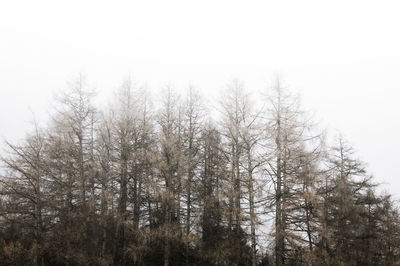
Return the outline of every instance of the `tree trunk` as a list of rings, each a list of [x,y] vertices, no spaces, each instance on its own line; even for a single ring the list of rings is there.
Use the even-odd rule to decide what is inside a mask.
[[[249,185],[248,183],[249,189],[249,198],[250,212],[251,232],[251,244],[252,266],[256,266],[256,241],[255,226],[256,220],[254,202],[254,188],[252,170],[253,172],[252,165],[252,161],[250,149],[251,149],[248,145],[248,151],[247,149],[248,155],[248,171]]]

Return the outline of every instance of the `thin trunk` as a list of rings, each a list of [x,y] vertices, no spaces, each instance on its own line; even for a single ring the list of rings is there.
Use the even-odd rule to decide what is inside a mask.
[[[230,186],[229,201],[229,209],[228,222],[228,226],[229,230],[232,230],[233,224],[234,200],[234,188],[235,172],[235,168],[233,160],[232,159],[231,166],[231,171],[230,176],[231,174]],[[234,146],[233,144],[231,150],[233,156],[234,153]]]
[[[191,131],[192,133],[192,127],[191,116],[190,118],[189,127],[190,135],[188,151],[188,163],[187,161],[188,166],[188,170],[187,191],[187,202],[186,211],[187,209],[186,218],[186,259],[186,265],[189,265],[189,248],[190,240],[189,242],[190,226],[191,206],[191,186],[193,176],[192,163],[193,165],[192,158],[192,143],[193,141]]]
[[[139,196],[140,174],[138,174],[138,170],[139,169],[135,168],[136,171],[134,175],[133,186],[133,205],[134,203],[133,210],[133,226],[135,231],[137,231],[139,227],[139,221],[140,207]]]
[[[168,266],[169,264],[170,248],[169,235],[170,217],[171,219],[170,214],[169,203],[167,202],[165,202],[165,226],[164,247],[164,266]],[[168,196],[167,200],[170,200]]]
[[[282,212],[282,172],[281,143],[280,139],[281,137],[280,118],[278,113],[277,130],[276,144],[277,146],[277,160],[276,165],[277,163],[276,176],[277,181],[276,194],[276,210],[275,225],[276,229],[275,235],[276,233],[275,240],[275,264],[278,266],[284,265],[284,242]]]
[[[127,142],[123,141],[121,149],[121,162],[120,185],[120,195],[118,207],[119,217],[118,216],[117,235],[118,233],[117,240],[116,254],[115,258],[116,262],[122,264],[123,258],[123,254],[125,246],[125,224],[127,217],[126,218],[127,196],[127,191],[128,169],[128,164],[126,147],[126,143]]]
[[[237,233],[239,233],[241,222],[241,210],[240,203],[241,193],[240,174],[239,163],[239,159],[238,142],[236,142],[235,162],[235,202],[236,214],[235,212],[236,218],[235,216],[236,222],[236,227]]]
[[[42,213],[41,194],[41,190],[40,177],[39,175],[36,179],[36,191],[37,191],[35,207],[35,238],[35,250],[34,261],[34,265],[43,265],[42,254],[41,256],[42,248]]]
[[[101,253],[102,257],[104,257],[106,250],[106,233],[107,235],[106,226],[107,228],[106,217],[107,204],[106,193],[106,189],[105,182],[106,184],[105,178],[106,174],[103,175],[103,176],[101,192],[101,213],[103,230],[102,235],[102,248]]]
[[[251,239],[252,259],[252,266],[256,266],[256,242],[255,227],[256,219],[255,215],[254,198],[254,182],[252,172],[253,171],[252,166],[252,160],[251,156],[250,147],[248,147],[248,167],[249,187],[249,196],[250,212],[251,232]]]

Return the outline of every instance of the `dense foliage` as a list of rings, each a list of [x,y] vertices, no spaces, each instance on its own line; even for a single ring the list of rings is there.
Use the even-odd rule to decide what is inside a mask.
[[[211,116],[197,91],[192,89],[182,98],[167,88],[156,105],[145,90],[133,86],[129,80],[123,83],[108,108],[96,108],[93,103],[94,95],[87,90],[83,80],[79,79],[59,98],[48,126],[42,128],[36,125],[32,133],[20,144],[6,143],[8,153],[2,159],[0,207],[0,265],[392,265],[400,263],[400,224],[399,211],[389,195],[379,194],[363,163],[357,159],[348,143],[339,136],[330,145],[300,108],[297,98],[289,94],[278,82],[254,103],[239,81],[230,82],[217,108],[217,114]]]

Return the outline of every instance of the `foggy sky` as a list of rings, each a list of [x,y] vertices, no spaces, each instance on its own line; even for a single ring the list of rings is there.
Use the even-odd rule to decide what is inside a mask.
[[[400,28],[399,3],[385,1],[279,1],[0,1],[0,137],[16,142],[29,131],[33,114],[41,121],[45,121],[51,108],[54,93],[67,87],[67,82],[77,77],[81,72],[85,73],[90,86],[96,88],[100,98],[108,98],[128,74],[140,84],[145,84],[155,91],[169,82],[179,90],[192,84],[210,98],[218,96],[217,91],[233,78],[240,78],[251,92],[265,91],[277,72],[293,92],[301,92],[303,108],[315,113],[321,128],[327,128],[331,134],[341,132],[355,148],[358,157],[367,162],[369,171],[377,177],[377,181],[386,183],[383,188],[400,197],[400,139],[400,78]]]

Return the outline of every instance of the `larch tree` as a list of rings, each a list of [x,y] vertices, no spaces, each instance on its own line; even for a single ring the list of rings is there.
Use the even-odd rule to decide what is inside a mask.
[[[95,120],[96,110],[93,104],[94,92],[88,89],[83,75],[80,75],[78,79],[71,83],[69,90],[58,97],[59,106],[56,114],[53,118],[53,125],[56,129],[58,135],[54,136],[55,140],[59,139],[62,150],[58,151],[59,158],[53,158],[63,164],[61,168],[64,172],[60,172],[60,178],[67,182],[67,200],[70,207],[67,222],[75,224],[73,233],[75,238],[79,244],[74,246],[74,254],[78,254],[83,251],[93,254],[95,248],[92,244],[92,239],[90,224],[90,209],[94,207],[89,204],[90,197],[94,197],[90,182],[93,178],[94,171],[92,171],[93,161],[93,149]],[[72,260],[80,260],[85,261],[85,255],[77,256],[67,253],[67,256],[72,256]],[[76,219],[70,220],[72,216],[71,210],[76,215]],[[73,210],[77,206],[77,212]],[[64,188],[60,187],[61,191]]]
[[[164,266],[169,265],[171,253],[171,242],[179,239],[181,233],[180,224],[180,213],[181,177],[183,169],[183,157],[181,147],[182,147],[181,138],[181,106],[179,98],[173,93],[171,88],[168,86],[158,117],[158,123],[160,127],[160,153],[158,163],[159,172],[164,182],[164,188],[159,192],[162,200],[162,210],[164,214],[163,230],[164,238]]]
[[[45,241],[45,233],[49,226],[44,217],[49,208],[49,200],[46,196],[47,182],[47,157],[45,156],[46,146],[45,133],[35,125],[35,132],[27,138],[26,142],[22,145],[14,145],[7,143],[11,153],[8,158],[2,158],[3,162],[11,172],[5,178],[1,180],[1,185],[3,189],[2,193],[8,200],[4,202],[9,206],[11,211],[4,217],[11,222],[15,221],[24,224],[32,235],[32,255],[31,260],[33,265],[44,265],[43,256]],[[20,261],[9,261],[15,263],[22,263],[22,257]]]
[[[253,178],[252,174],[254,170],[252,163],[254,140],[250,134],[253,134],[252,129],[252,115],[248,101],[248,96],[245,91],[243,84],[238,80],[234,80],[228,84],[227,91],[221,104],[222,110],[222,127],[221,132],[224,138],[225,146],[224,152],[230,167],[229,178],[227,183],[230,189],[227,191],[229,200],[228,223],[228,227],[231,231],[230,233],[232,244],[231,257],[233,265],[239,265],[248,259],[245,257],[246,241],[243,241],[245,232],[242,227],[245,219],[244,204],[244,192],[246,188],[246,181],[253,186]],[[252,229],[255,230],[255,220],[253,216]],[[252,243],[255,249],[255,242]],[[254,192],[249,190],[250,193]]]
[[[203,107],[202,107],[199,93],[191,86],[188,90],[186,101],[184,105],[183,124],[183,144],[184,164],[183,185],[186,191],[184,198],[186,202],[185,224],[186,248],[186,265],[189,265],[190,247],[193,241],[193,237],[191,233],[194,222],[193,218],[196,214],[196,208],[199,204],[195,202],[195,186],[196,182],[199,178],[200,156],[200,141],[202,126]]]
[[[311,219],[315,189],[315,185],[318,169],[318,163],[313,159],[318,158],[319,150],[319,134],[313,133],[311,123],[305,119],[305,114],[301,111],[298,97],[291,95],[282,85],[280,80],[276,79],[268,98],[264,114],[265,139],[264,147],[266,170],[274,185],[273,199],[275,212],[275,265],[284,265],[292,259],[299,260],[299,254],[303,254],[303,244],[306,243],[311,252],[313,242],[311,234]]]

